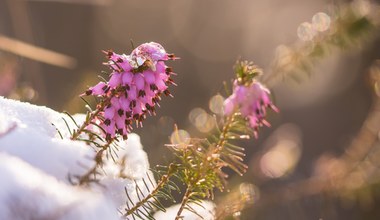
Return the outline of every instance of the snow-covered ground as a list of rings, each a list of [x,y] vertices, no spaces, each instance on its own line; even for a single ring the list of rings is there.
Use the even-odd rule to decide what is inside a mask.
[[[120,144],[119,159],[125,159],[124,175],[128,178],[119,178],[120,167],[116,166],[114,162],[108,161],[104,167],[104,175],[100,177],[101,185],[94,184],[89,187],[83,187],[73,186],[69,181],[68,175],[82,175],[95,164],[93,160],[95,153],[93,149],[82,142],[69,140],[67,129],[62,118],[63,116],[70,124],[70,119],[65,115],[54,111],[48,108],[29,104],[0,97],[0,215],[0,219],[67,219],[78,220],[83,219],[106,220],[119,219],[118,209],[122,210],[126,202],[125,187],[133,198],[135,193],[135,182],[142,184],[141,179],[148,173],[149,165],[147,156],[141,145],[139,136],[135,134],[130,134],[128,141]],[[57,134],[56,127],[63,133],[64,140]]]
[[[82,175],[90,168],[94,166],[95,151],[83,142],[70,140],[70,135],[63,119],[64,117],[72,129],[75,125],[68,116],[48,108],[8,99],[0,97],[0,220],[25,220],[34,219],[57,220],[107,220],[120,219],[120,212],[125,209],[127,200],[125,190],[127,190],[132,200],[137,201],[136,184],[140,186],[145,195],[148,191],[143,183],[142,179],[151,174],[147,155],[142,146],[138,135],[130,134],[127,141],[119,143],[118,160],[123,160],[124,168],[110,159],[106,159],[103,169],[103,174],[99,176],[100,184],[93,184],[87,187],[72,185],[69,180],[69,176]],[[177,207],[168,208],[168,213],[156,212],[157,219],[174,219]],[[207,209],[194,207],[206,219],[212,219],[212,212],[207,210],[213,208],[213,203],[204,203]],[[185,219],[200,219],[195,215],[187,211],[183,212]],[[83,119],[83,115],[75,115],[78,124]],[[63,136],[62,140],[56,129],[60,130]],[[124,178],[119,177],[122,171]]]

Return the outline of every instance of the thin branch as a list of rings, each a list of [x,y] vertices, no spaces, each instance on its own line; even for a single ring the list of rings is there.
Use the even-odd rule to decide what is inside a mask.
[[[72,140],[74,140],[78,139],[79,135],[83,132],[85,131],[87,126],[90,125],[94,118],[98,116],[99,113],[103,111],[105,106],[106,106],[105,102],[102,102],[102,106],[101,104],[94,112],[88,114],[90,114],[90,115],[83,123],[79,128],[74,131],[71,137]]]
[[[235,113],[233,113],[232,116],[227,117],[225,125],[224,125],[221,133],[219,137],[219,141],[218,141],[215,149],[213,153],[217,153],[221,151],[224,147],[224,146],[227,141],[227,135],[230,131],[232,122],[234,121],[235,117]]]
[[[89,183],[90,181],[91,183],[91,177],[92,175],[96,175],[97,172],[97,168],[103,164],[103,154],[110,146],[114,139],[110,140],[112,141],[107,142],[107,144],[101,147],[103,148],[96,153],[94,161],[95,161],[95,165],[89,170],[88,169],[87,173],[80,177],[79,180],[78,184],[80,185],[84,185]]]
[[[127,212],[122,216],[124,217],[128,217],[126,216],[133,214],[136,210],[137,212],[138,208],[142,206],[152,198],[156,196],[156,195],[169,181],[171,177],[176,171],[177,166],[173,164],[170,164],[168,169],[167,174],[163,175],[159,181],[157,185],[146,197],[142,199],[138,202],[131,208],[127,210]]]
[[[176,215],[175,220],[179,220],[184,218],[181,215],[187,203],[190,198],[192,191],[192,185],[188,185],[188,186],[184,195],[181,202],[180,207]]]

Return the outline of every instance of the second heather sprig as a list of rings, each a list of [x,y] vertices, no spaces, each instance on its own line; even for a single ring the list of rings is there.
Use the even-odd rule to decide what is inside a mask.
[[[258,129],[264,125],[269,127],[270,125],[265,119],[268,108],[276,112],[280,111],[276,107],[272,102],[270,96],[270,91],[262,84],[255,78],[261,74],[261,70],[252,64],[245,61],[238,61],[235,67],[235,71],[237,75],[237,79],[233,82],[233,94],[228,97],[225,101],[224,106],[224,111],[227,116],[231,116],[238,109],[243,118],[247,120],[250,127],[254,130],[253,132],[255,137],[258,138]]]
[[[224,104],[224,110],[225,116],[220,124],[222,129],[218,130],[216,134],[212,135],[205,139],[191,139],[187,145],[182,144],[178,145],[174,144],[167,146],[171,147],[180,161],[181,166],[178,167],[178,172],[186,186],[186,190],[184,194],[178,211],[175,219],[178,220],[183,218],[182,212],[186,209],[197,214],[194,208],[191,207],[191,203],[199,204],[200,200],[213,198],[214,189],[218,188],[222,191],[225,186],[228,175],[222,170],[227,167],[242,175],[246,172],[247,167],[244,163],[244,148],[235,145],[231,142],[238,139],[248,139],[252,133],[257,139],[259,127],[271,125],[265,119],[267,115],[267,109],[271,109],[276,112],[279,112],[272,102],[270,96],[270,91],[263,85],[257,79],[261,72],[253,63],[245,61],[238,61],[235,67],[236,78],[233,84],[233,93],[226,100]]]

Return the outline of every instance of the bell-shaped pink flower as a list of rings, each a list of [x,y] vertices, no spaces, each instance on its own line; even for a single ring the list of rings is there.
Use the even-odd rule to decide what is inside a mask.
[[[89,95],[100,96],[106,94],[106,93],[109,88],[109,87],[106,83],[102,82],[99,82],[98,84],[94,86],[89,88],[83,95],[82,93],[82,97],[84,95]]]
[[[145,86],[144,78],[142,74],[140,73],[138,73],[134,75],[133,82],[135,85],[137,90],[140,91],[138,90],[143,90]]]
[[[108,83],[109,86],[113,89],[114,89],[118,86],[121,85],[122,79],[122,75],[119,73],[116,72],[112,73],[111,77]]]
[[[265,119],[268,107],[278,113],[278,109],[273,104],[270,98],[270,91],[259,82],[255,81],[248,85],[239,85],[237,81],[235,81],[234,84],[233,94],[225,100],[224,105],[224,114],[229,116],[235,112],[233,111],[238,110],[244,118],[246,118],[249,124],[254,130],[254,134],[257,139],[258,133],[258,129],[264,125],[269,127],[270,125]]]
[[[85,95],[93,95],[102,97],[103,104],[97,106],[103,106],[103,110],[99,113],[101,117],[94,119],[106,132],[106,138],[109,140],[119,134],[125,137],[130,130],[132,122],[135,121],[139,124],[145,119],[147,114],[155,115],[155,105],[158,105],[162,94],[172,96],[167,86],[172,85],[176,85],[170,75],[175,75],[170,67],[166,66],[164,61],[177,59],[172,54],[168,54],[162,46],[158,43],[150,42],[141,45],[134,49],[130,55],[121,54],[117,54],[111,51],[105,52],[109,60],[105,64],[110,67],[112,71],[110,79],[107,83],[102,82],[86,91]]]
[[[104,113],[104,117],[108,119],[112,119],[114,117],[115,113],[115,108],[111,106],[109,106],[105,108]]]
[[[130,85],[132,83],[133,77],[133,73],[129,72],[126,72],[122,74],[122,81],[123,85]]]

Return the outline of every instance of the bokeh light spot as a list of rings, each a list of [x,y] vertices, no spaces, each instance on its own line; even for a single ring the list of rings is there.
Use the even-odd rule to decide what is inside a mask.
[[[252,204],[259,199],[259,190],[255,185],[248,183],[241,183],[239,186],[239,190],[243,200],[245,200],[243,201],[249,204]]]
[[[303,41],[308,41],[312,40],[316,33],[312,25],[308,22],[302,22],[304,23],[300,24],[297,30],[297,34],[300,40],[301,39]]]
[[[190,122],[194,125],[196,124],[197,117],[200,115],[206,114],[205,110],[204,110],[201,108],[195,108],[191,110],[188,117]]]
[[[199,131],[206,133],[210,131],[214,128],[215,124],[215,120],[214,120],[213,116],[212,116],[208,114],[204,115],[206,116],[202,115],[201,118],[202,116],[202,120],[200,120],[204,123],[197,123],[196,126]],[[205,121],[204,122],[203,117],[205,117]]]
[[[299,145],[295,142],[291,140],[280,140],[275,146],[263,155],[260,161],[260,168],[263,174],[268,177],[273,178],[279,178],[283,176],[293,169],[297,163],[299,159],[300,155],[300,150]]]
[[[331,22],[330,16],[325,13],[321,12],[317,13],[312,17],[312,25],[313,29],[317,30],[321,32],[328,30],[330,26]]]
[[[220,95],[216,95],[212,97],[209,102],[209,107],[212,112],[219,115],[223,114],[223,109],[224,97]]]
[[[200,131],[206,133],[212,130],[215,126],[215,121],[213,117],[204,110],[200,108],[194,108],[189,114],[189,119],[192,124]]]
[[[190,134],[185,130],[177,130],[173,131],[170,137],[170,140],[172,144],[177,145],[188,145],[190,142]]]

